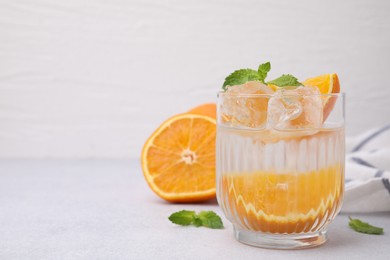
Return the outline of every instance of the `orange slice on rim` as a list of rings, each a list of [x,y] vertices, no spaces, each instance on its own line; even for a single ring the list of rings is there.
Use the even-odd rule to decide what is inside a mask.
[[[333,73],[335,74],[325,74],[305,80],[303,83],[304,86],[316,86],[322,94],[325,94],[340,93],[340,85],[339,80],[337,74]],[[324,109],[324,114],[323,116],[324,122],[331,112],[335,104],[336,100],[336,98],[328,98],[325,104]]]

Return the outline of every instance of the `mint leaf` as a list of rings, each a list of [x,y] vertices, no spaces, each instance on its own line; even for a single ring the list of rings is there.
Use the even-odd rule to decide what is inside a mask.
[[[221,219],[215,212],[211,211],[202,211],[199,213],[199,217],[202,222],[202,225],[213,229],[219,229],[223,228],[223,224]]]
[[[239,69],[241,70],[237,70],[232,73],[227,77],[226,77],[222,88],[225,90],[227,89],[227,86],[231,86],[240,85],[245,83],[249,81],[258,80],[260,80],[260,76],[259,76],[258,72],[252,69]]]
[[[176,224],[186,226],[192,224],[195,215],[195,211],[191,211],[183,210],[178,212],[177,212],[170,215],[168,219],[172,222]]]
[[[271,70],[271,66],[270,62],[265,62],[267,63],[260,64],[257,71],[250,69],[243,69],[237,70],[232,73],[227,77],[226,77],[222,88],[225,92],[228,86],[232,86],[239,85],[243,84],[249,81],[260,81],[265,84],[272,84],[280,87],[293,86],[300,86],[302,85],[297,78],[289,74],[285,74],[269,82],[264,82],[267,76],[269,71]]]
[[[289,74],[283,74],[283,75],[271,81],[267,82],[267,84],[272,84],[280,87],[291,86],[300,86],[302,85],[298,80],[297,78]]]
[[[193,218],[193,225],[197,227],[199,227],[203,225],[202,222],[202,221],[198,215],[195,215]]]
[[[261,82],[265,83],[265,78],[266,80],[267,75],[271,68],[271,66],[270,62],[266,62],[266,63],[259,65],[258,69],[259,79]]]
[[[368,223],[362,221],[358,219],[352,219],[350,216],[349,218],[350,220],[349,225],[352,229],[358,232],[369,234],[374,234],[379,235],[383,234],[383,228],[373,226]]]
[[[191,224],[197,227],[203,226],[206,227],[214,229],[219,229],[223,228],[223,224],[221,219],[215,212],[211,211],[202,211],[198,214],[197,214],[193,211],[182,210],[174,213],[170,215],[168,219],[172,222],[179,225],[186,226],[191,225]]]

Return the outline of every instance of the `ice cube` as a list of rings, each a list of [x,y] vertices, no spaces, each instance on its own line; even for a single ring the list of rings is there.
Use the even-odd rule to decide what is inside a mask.
[[[271,95],[275,92],[264,84],[258,81],[251,81],[240,85],[228,87],[225,93],[221,105],[221,120],[223,124],[235,127],[243,127],[260,129],[265,128],[267,119],[267,113],[269,97],[268,95],[249,96],[253,94],[267,94]]]
[[[277,91],[273,97],[270,100],[268,104],[268,125],[272,128],[280,131],[285,130],[309,130],[318,129],[322,126],[323,120],[323,101],[317,88],[302,86],[294,89],[288,88],[283,88]]]
[[[264,84],[259,81],[249,81],[241,85],[231,86],[228,87],[226,91],[227,94],[231,94],[235,95],[240,94],[274,94],[273,90],[268,87],[268,86]]]

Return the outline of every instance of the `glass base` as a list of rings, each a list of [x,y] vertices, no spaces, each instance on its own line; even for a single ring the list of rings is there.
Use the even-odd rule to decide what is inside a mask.
[[[240,242],[248,245],[253,246],[272,249],[301,249],[319,246],[327,241],[326,231],[320,231],[315,233],[297,234],[289,235],[291,234],[273,234],[257,232],[239,229],[238,227],[234,226],[234,230],[235,238]]]

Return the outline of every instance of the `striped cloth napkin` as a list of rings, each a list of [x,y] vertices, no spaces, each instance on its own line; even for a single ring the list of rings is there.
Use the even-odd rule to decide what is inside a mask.
[[[354,138],[346,138],[346,158],[345,181],[345,194],[342,212],[371,212],[390,211],[390,124],[381,128],[374,129]]]

